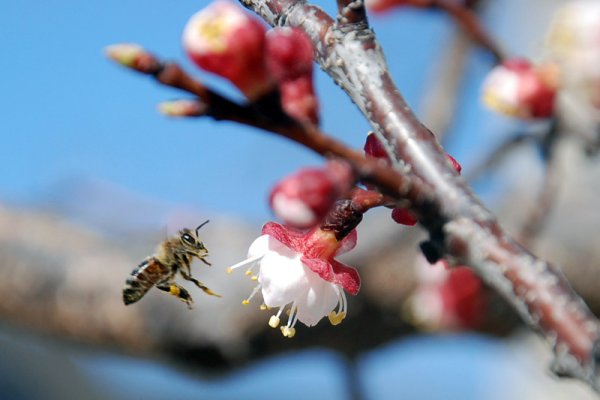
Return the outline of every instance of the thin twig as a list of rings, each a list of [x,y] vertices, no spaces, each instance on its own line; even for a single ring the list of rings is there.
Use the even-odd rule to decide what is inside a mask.
[[[505,59],[505,55],[496,42],[489,34],[480,21],[477,15],[473,10],[457,1],[449,0],[432,0],[432,7],[441,9],[454,18],[458,25],[462,27],[467,32],[474,42],[491,53],[496,63],[500,63]]]

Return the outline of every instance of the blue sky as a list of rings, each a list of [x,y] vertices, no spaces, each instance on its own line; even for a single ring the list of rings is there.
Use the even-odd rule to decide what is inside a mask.
[[[136,42],[165,57],[179,61],[192,70],[181,49],[180,35],[187,18],[208,2],[148,0],[142,3],[131,1],[80,2],[64,0],[41,2],[23,1],[0,3],[0,67],[2,71],[0,104],[3,144],[0,149],[0,200],[12,203],[41,203],[61,185],[74,179],[96,179],[112,183],[148,198],[241,217],[258,222],[271,216],[265,200],[271,186],[279,179],[305,165],[318,165],[322,159],[306,150],[277,137],[230,123],[217,123],[207,119],[169,120],[155,111],[158,102],[186,96],[112,64],[104,58],[103,47],[120,42]],[[413,105],[418,106],[422,87],[432,72],[426,66],[431,65],[449,26],[443,16],[410,11],[372,20],[384,44],[388,43],[388,61],[402,91]],[[344,94],[319,69],[316,80],[321,99],[324,128],[353,146],[361,146],[368,126]],[[235,97],[240,97],[229,85],[214,77],[202,75],[209,84]],[[416,41],[414,31],[422,32]]]

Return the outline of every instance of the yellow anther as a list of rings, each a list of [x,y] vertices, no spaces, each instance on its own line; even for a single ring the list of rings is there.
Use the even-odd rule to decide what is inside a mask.
[[[231,274],[233,272],[233,268],[229,267],[226,269],[226,273],[229,274]]]
[[[283,326],[280,328],[283,335],[285,337],[291,338],[295,336],[295,328],[286,326]]]
[[[249,270],[245,271],[245,275],[249,276],[252,275],[252,271],[251,269],[247,269]]]
[[[257,281],[258,277],[259,276],[255,275],[251,277],[252,282],[253,281]]]
[[[264,304],[260,305],[260,310],[266,310],[269,308]]]
[[[268,325],[273,328],[277,328],[278,327],[280,322],[280,318],[275,315],[273,315],[272,317],[271,315]]]
[[[244,299],[242,302],[243,305],[247,305],[251,303],[250,302],[248,299]]]
[[[330,322],[333,326],[340,324],[345,318],[347,313],[343,312],[338,313],[334,311],[332,311],[328,316],[328,318]]]

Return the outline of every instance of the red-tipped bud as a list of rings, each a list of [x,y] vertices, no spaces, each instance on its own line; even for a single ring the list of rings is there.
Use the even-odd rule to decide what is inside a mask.
[[[476,276],[474,272],[466,267],[455,267],[448,270],[448,275],[440,290],[442,299],[446,309],[446,313],[450,314],[447,318],[453,316],[457,328],[470,329],[480,327],[484,319],[487,302],[487,297],[484,291],[482,281]]]
[[[460,174],[462,170],[462,166],[460,165],[456,159],[449,154],[446,154],[447,159],[450,161],[453,167],[456,171],[459,175]]]
[[[155,73],[160,67],[158,60],[151,54],[139,45],[128,43],[124,43],[108,46],[105,50],[107,57],[126,67],[142,73],[149,74]]]
[[[335,202],[351,188],[354,182],[354,176],[350,167],[347,163],[339,161],[329,161],[324,168],[305,168],[292,175],[285,178],[276,185],[271,192],[269,201],[273,212],[287,224],[297,228],[306,228],[314,226],[321,221]]]
[[[369,132],[364,146],[364,150],[367,157],[373,159],[377,159],[386,160],[389,164],[389,159],[387,154],[383,146],[377,137],[374,132]]]
[[[159,104],[158,108],[161,113],[167,116],[172,117],[193,117],[205,115],[207,108],[206,104],[198,100],[185,100],[177,100],[164,102]]]
[[[416,324],[428,330],[454,330],[475,329],[481,327],[485,320],[488,298],[481,280],[469,269],[465,267],[455,267],[449,268],[446,261],[442,260],[432,265],[425,265],[426,261],[422,258],[417,264],[417,287],[407,303],[410,318]]]
[[[242,91],[248,99],[255,100],[272,89],[273,84],[265,64],[265,35],[266,29],[262,23],[248,14],[238,6],[230,2],[221,0],[210,5],[192,16],[185,28],[183,34],[183,47],[193,62],[204,70],[214,73],[227,79]]]
[[[414,226],[418,222],[415,216],[409,211],[405,208],[401,207],[395,207],[392,211],[391,217],[396,223],[409,226]]]
[[[557,90],[555,80],[547,74],[547,70],[538,68],[525,59],[511,59],[494,68],[488,75],[483,86],[483,102],[489,108],[501,114],[524,119],[539,118],[547,118],[553,116],[556,91]]]
[[[275,77],[279,81],[294,79],[306,75],[312,75],[313,67],[313,46],[311,40],[302,30],[296,28],[278,27],[269,31],[266,36],[267,56],[267,63],[269,70]]]
[[[274,28],[266,34],[266,59],[268,70],[278,82],[281,94],[282,107],[289,115],[299,120],[309,121],[314,124],[318,124],[318,101],[315,94],[313,82],[313,46],[308,36],[301,30],[294,28]]]

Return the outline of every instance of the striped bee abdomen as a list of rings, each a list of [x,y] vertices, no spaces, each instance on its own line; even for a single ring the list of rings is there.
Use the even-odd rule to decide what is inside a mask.
[[[126,283],[123,289],[123,302],[127,305],[137,302],[147,293],[150,288],[170,278],[172,274],[171,269],[166,266],[153,256],[145,260],[136,268],[135,268],[127,279]]]

